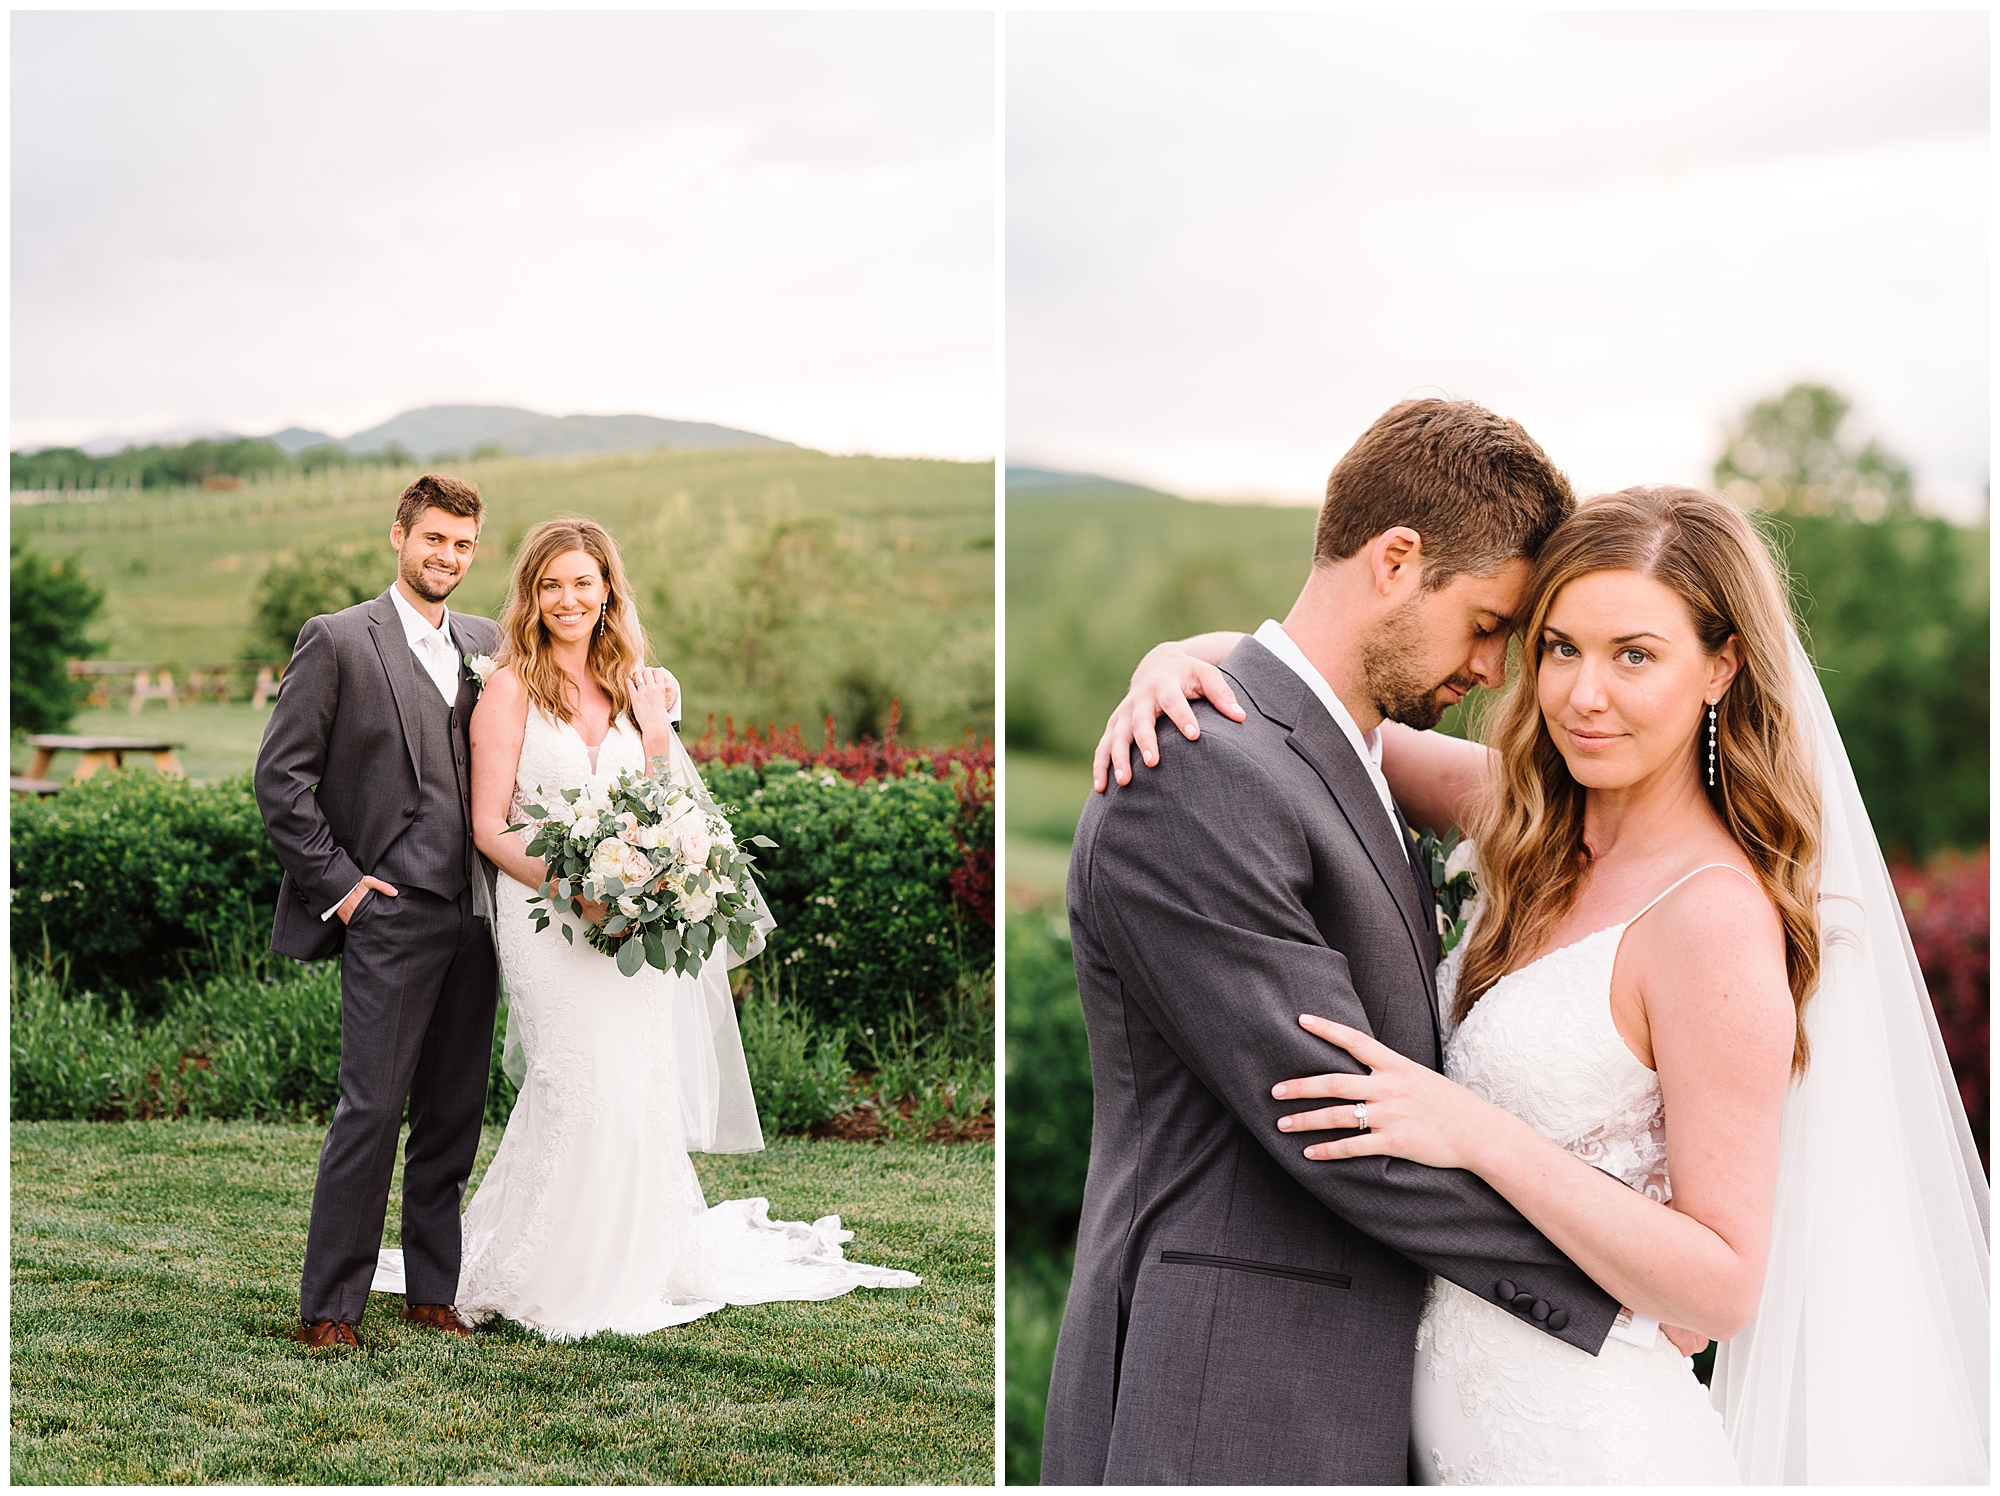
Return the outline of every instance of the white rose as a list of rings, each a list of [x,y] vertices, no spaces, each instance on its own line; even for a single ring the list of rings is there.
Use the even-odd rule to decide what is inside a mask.
[[[636,918],[640,912],[640,906],[638,900],[631,896],[621,896],[617,901],[617,906],[621,912],[629,917]]]
[[[683,908],[686,918],[698,922],[706,919],[714,912],[715,900],[713,892],[709,890],[694,890],[687,894]]]
[[[1477,863],[1474,843],[1469,840],[1462,840],[1454,848],[1445,863],[1445,877],[1447,881],[1460,873],[1477,873]]]
[[[681,831],[676,844],[684,857],[697,866],[705,864],[713,843],[705,826]]]
[[[617,878],[624,881],[624,846],[615,840],[607,840],[597,846],[592,855],[589,870],[592,875],[598,878]]]

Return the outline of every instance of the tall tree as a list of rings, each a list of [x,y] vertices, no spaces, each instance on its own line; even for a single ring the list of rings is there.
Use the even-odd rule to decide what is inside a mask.
[[[67,668],[70,659],[87,657],[93,646],[86,632],[103,610],[105,592],[87,576],[72,554],[53,564],[18,539],[10,541],[10,710],[13,729],[34,733],[63,732],[90,689],[89,682],[69,679]]]
[[[1841,437],[1852,403],[1830,387],[1801,383],[1774,399],[1753,404],[1734,431],[1714,468],[1716,486],[1743,506],[1776,513],[1845,515],[1867,521],[1913,514],[1914,486],[1910,466],[1871,438],[1858,447]]]

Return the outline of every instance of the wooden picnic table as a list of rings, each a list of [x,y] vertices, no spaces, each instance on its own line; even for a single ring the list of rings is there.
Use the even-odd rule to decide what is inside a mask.
[[[173,777],[185,777],[175,753],[180,744],[152,739],[109,736],[68,735],[30,735],[25,742],[36,751],[26,779],[46,782],[48,770],[56,752],[75,751],[83,756],[71,776],[72,781],[86,780],[104,768],[122,768],[125,753],[149,753],[158,772]]]
[[[59,782],[22,776],[10,775],[10,793],[25,798],[31,798],[59,793],[63,786]]]

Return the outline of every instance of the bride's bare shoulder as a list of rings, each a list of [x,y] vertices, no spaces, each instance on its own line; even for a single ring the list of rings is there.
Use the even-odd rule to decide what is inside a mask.
[[[1788,1055],[1794,1014],[1787,970],[1785,932],[1775,904],[1750,869],[1730,862],[1700,870],[1676,887],[1637,923],[1642,939],[1639,980],[1656,1037],[1663,1026],[1688,1026],[1726,1042],[1781,1043]]]
[[[504,723],[518,728],[526,722],[529,698],[527,691],[517,672],[510,666],[501,666],[490,674],[485,682],[474,710],[474,724],[489,723]]]

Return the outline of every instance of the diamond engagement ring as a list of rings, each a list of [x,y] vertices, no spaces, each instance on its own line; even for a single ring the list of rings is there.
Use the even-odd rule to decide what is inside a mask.
[[[1362,1133],[1367,1133],[1370,1129],[1368,1120],[1366,1103],[1357,1101],[1354,1105],[1356,1120],[1356,1130]]]

